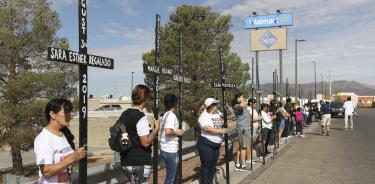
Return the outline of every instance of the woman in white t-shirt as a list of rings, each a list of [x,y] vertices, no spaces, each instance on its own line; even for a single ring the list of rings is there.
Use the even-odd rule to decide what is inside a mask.
[[[176,115],[175,115],[177,107],[177,99],[176,95],[172,94],[166,94],[164,98],[164,106],[167,111],[164,115],[161,121],[161,126],[159,134],[160,138],[160,148],[161,148],[160,152],[166,163],[166,171],[165,184],[173,184],[176,174],[179,159],[178,154],[178,145],[179,147],[178,141],[180,136],[180,139],[184,132],[179,128],[179,122]]]
[[[87,152],[86,148],[82,147],[75,151],[73,150],[75,149],[73,141],[74,137],[67,128],[71,119],[71,113],[73,109],[73,106],[71,102],[65,99],[53,99],[46,104],[45,113],[48,123],[37,136],[34,142],[34,150],[36,157],[36,163],[39,167],[39,184],[71,183],[71,174],[72,164],[86,157]]]
[[[201,113],[198,120],[201,130],[201,134],[198,141],[197,145],[201,163],[200,178],[200,184],[211,184],[213,181],[213,177],[216,171],[216,164],[219,158],[220,150],[221,143],[223,139],[223,135],[229,132],[228,128],[223,127],[224,124],[218,112],[217,104],[219,103],[219,100],[215,100],[214,98],[207,98],[204,103],[205,110]]]

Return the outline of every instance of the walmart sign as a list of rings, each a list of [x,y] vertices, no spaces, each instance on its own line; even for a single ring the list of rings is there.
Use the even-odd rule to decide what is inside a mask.
[[[285,26],[289,26],[293,25],[293,14],[291,13],[284,13],[282,14],[267,15],[259,16],[254,16],[246,17],[244,22],[246,30],[247,29],[263,28],[272,27]]]

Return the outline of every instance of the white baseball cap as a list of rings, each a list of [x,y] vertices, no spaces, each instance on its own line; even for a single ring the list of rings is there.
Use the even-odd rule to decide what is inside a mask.
[[[220,100],[217,100],[213,98],[207,98],[204,103],[206,107],[208,107],[212,105],[212,104],[216,104],[220,102]]]

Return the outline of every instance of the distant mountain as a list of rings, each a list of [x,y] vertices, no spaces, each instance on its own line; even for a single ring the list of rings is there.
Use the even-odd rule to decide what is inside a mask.
[[[333,81],[332,84],[332,93],[343,92],[353,92],[357,94],[357,95],[366,96],[375,96],[375,86],[362,83],[354,81]],[[304,97],[309,97],[310,93],[313,97],[314,93],[314,89],[315,87],[314,83],[308,83],[306,84],[302,84],[302,92]],[[273,86],[272,88],[272,83],[261,84],[261,89],[265,91],[265,94],[271,94],[272,92]],[[324,82],[323,86],[324,90],[324,94],[327,95],[329,94],[329,84],[328,82]],[[317,81],[317,94],[321,94],[322,92],[322,83]],[[291,96],[294,96],[294,84],[290,84],[289,83]],[[282,89],[284,90],[282,92],[285,96],[285,83],[283,83]]]

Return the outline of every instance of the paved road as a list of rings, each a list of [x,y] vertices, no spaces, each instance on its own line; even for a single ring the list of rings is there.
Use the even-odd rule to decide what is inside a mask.
[[[288,150],[277,158],[274,162],[257,173],[248,176],[240,183],[263,184],[349,184],[375,184],[375,109],[360,109],[358,112],[360,117],[355,119],[354,131],[343,131],[344,119],[334,119],[332,123],[332,130],[330,136],[319,136],[320,131],[317,127],[312,133],[308,134],[305,140],[296,140]]]

